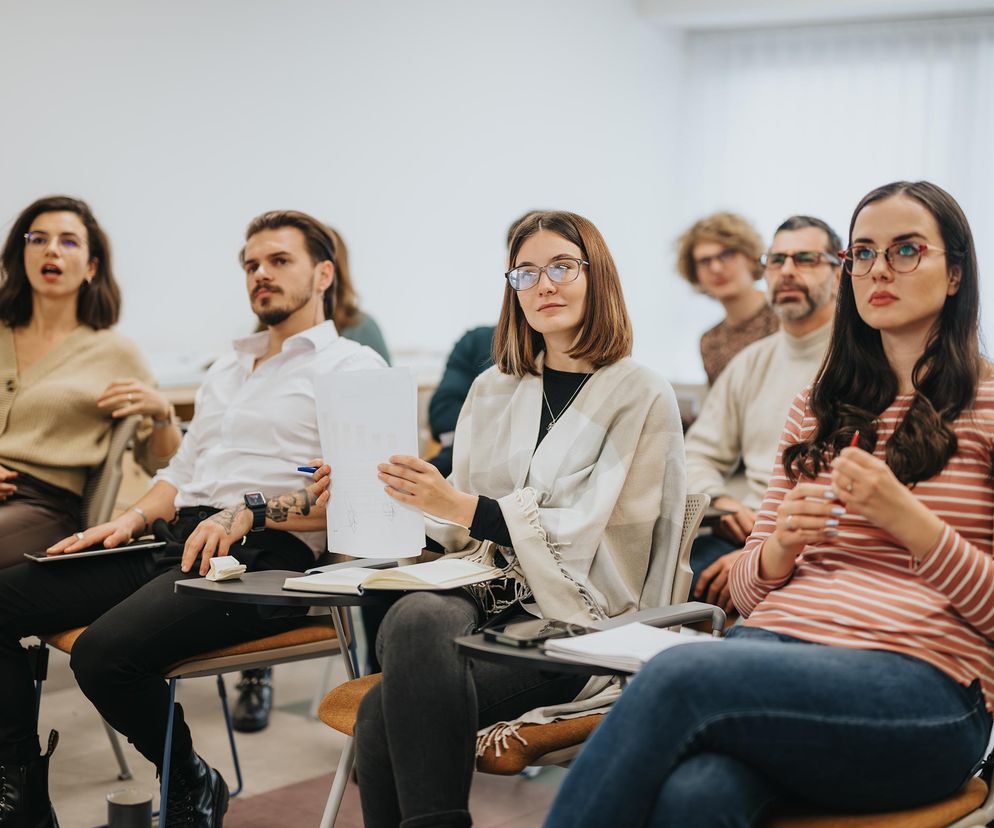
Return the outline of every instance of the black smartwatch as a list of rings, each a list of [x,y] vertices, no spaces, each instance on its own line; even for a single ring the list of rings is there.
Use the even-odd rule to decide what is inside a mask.
[[[265,497],[260,491],[249,492],[244,494],[244,502],[248,510],[252,512],[253,520],[251,531],[256,532],[265,529],[266,517],[266,506],[267,502]]]

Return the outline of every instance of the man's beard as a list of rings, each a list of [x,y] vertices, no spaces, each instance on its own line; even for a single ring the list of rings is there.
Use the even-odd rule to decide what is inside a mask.
[[[302,292],[298,295],[286,295],[282,288],[272,287],[265,288],[271,292],[270,305],[254,312],[261,323],[267,326],[279,325],[305,305],[311,298],[311,292]],[[282,293],[286,299],[285,303],[277,304],[273,303],[272,298]]]
[[[801,301],[793,301],[781,304],[776,301],[776,295],[774,295],[771,305],[776,316],[782,321],[794,322],[803,320],[809,317],[819,308],[829,303],[832,299],[833,286],[831,278],[821,285],[817,286],[812,290],[800,283],[790,283],[790,289],[800,292],[803,297]],[[785,289],[782,284],[779,289]]]

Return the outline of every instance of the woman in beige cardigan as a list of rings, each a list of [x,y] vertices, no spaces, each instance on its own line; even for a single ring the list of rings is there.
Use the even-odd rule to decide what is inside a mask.
[[[158,468],[175,452],[181,438],[168,403],[152,386],[153,380],[135,345],[111,329],[120,316],[120,291],[113,275],[108,239],[85,202],[63,196],[50,196],[34,202],[17,217],[0,254],[0,568],[24,561],[24,552],[38,551],[80,528],[81,498],[89,471],[104,462],[114,419],[137,413],[151,416],[153,425],[138,443],[135,456],[147,470]]]
[[[598,705],[604,685],[490,662],[469,662],[458,654],[452,639],[482,625],[517,616],[555,618],[585,624],[652,606],[668,588],[665,575],[650,565],[656,552],[677,546],[686,500],[681,423],[674,395],[668,383],[630,360],[632,333],[615,265],[601,235],[589,221],[569,212],[540,212],[516,226],[511,242],[504,300],[495,335],[495,366],[476,378],[462,411],[455,434],[453,473],[446,481],[432,465],[413,457],[393,456],[378,468],[387,494],[426,513],[426,534],[445,553],[498,566],[504,576],[473,589],[403,595],[387,612],[376,643],[384,678],[362,701],[356,724],[357,769],[365,826],[469,826],[468,798],[478,729],[530,715],[569,715],[569,707]]]

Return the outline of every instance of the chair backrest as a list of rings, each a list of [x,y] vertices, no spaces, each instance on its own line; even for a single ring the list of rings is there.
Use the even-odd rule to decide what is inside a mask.
[[[689,564],[690,548],[707,506],[710,502],[710,497],[703,494],[685,494],[682,523],[678,522],[678,515],[671,513],[669,508],[665,518],[661,517],[654,526],[651,556],[637,610],[655,609],[686,601],[692,576]]]
[[[677,564],[671,595],[671,603],[680,603],[687,600],[692,579],[692,571],[689,563],[692,546],[706,510],[710,504],[711,499],[709,495],[700,493],[687,495],[684,519],[681,535]]]
[[[141,415],[133,415],[115,422],[112,428],[107,454],[103,463],[91,470],[83,493],[82,514],[82,527],[87,528],[110,520],[123,476],[122,461],[124,454],[132,440],[142,419]]]

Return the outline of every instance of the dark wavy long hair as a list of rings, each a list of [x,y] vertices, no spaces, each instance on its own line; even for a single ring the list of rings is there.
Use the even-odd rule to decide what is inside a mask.
[[[923,182],[895,182],[873,190],[860,201],[852,216],[849,233],[850,245],[856,218],[867,205],[898,195],[915,199],[935,217],[941,233],[948,270],[958,269],[960,279],[957,293],[947,297],[937,322],[912,372],[914,395],[907,413],[886,444],[886,461],[900,482],[910,484],[930,478],[942,470],[958,446],[952,424],[962,411],[972,405],[985,365],[980,353],[978,267],[972,234],[966,217],[954,198],[933,183]],[[898,380],[884,353],[879,332],[864,322],[858,313],[850,277],[841,279],[831,343],[811,391],[810,407],[819,424],[812,438],[788,447],[783,454],[784,473],[792,480],[816,477],[859,430],[859,446],[871,452],[876,444],[878,416],[893,403],[898,391]]]
[[[85,201],[63,195],[53,195],[37,200],[23,210],[15,220],[0,254],[0,323],[12,328],[28,324],[33,315],[33,294],[24,264],[25,236],[34,220],[41,214],[55,212],[69,212],[77,215],[86,229],[88,254],[91,260],[96,260],[96,271],[92,281],[81,283],[77,300],[77,320],[97,330],[111,327],[117,323],[121,307],[121,293],[113,273],[110,244],[106,234]]]

